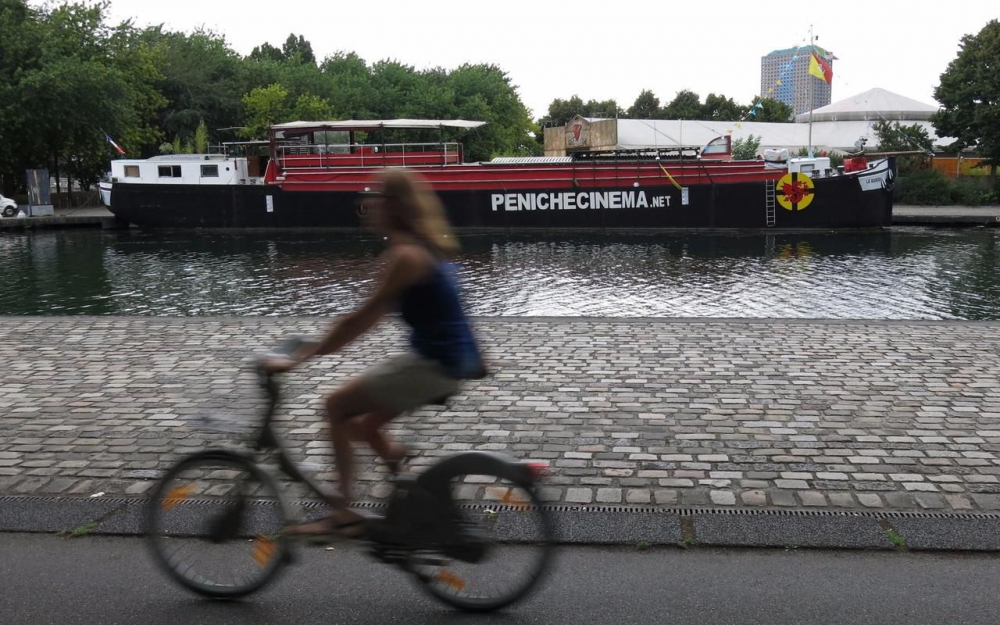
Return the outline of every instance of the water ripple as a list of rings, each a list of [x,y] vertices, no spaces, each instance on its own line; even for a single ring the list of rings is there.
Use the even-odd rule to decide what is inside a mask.
[[[528,236],[480,235],[463,237],[462,272],[465,298],[471,314],[489,316],[559,316],[928,319],[1000,319],[1000,257],[997,230],[896,229],[878,233],[775,235],[600,235]],[[383,242],[372,235],[280,233],[257,234],[125,233],[61,231],[0,235],[0,314],[119,315],[334,315],[354,308],[372,287]]]

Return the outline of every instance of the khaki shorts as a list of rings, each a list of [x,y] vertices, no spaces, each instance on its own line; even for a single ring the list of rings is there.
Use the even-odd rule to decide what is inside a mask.
[[[389,359],[362,373],[360,377],[362,386],[367,394],[382,407],[397,413],[406,412],[453,394],[458,391],[460,382],[446,373],[439,363],[410,352]]]

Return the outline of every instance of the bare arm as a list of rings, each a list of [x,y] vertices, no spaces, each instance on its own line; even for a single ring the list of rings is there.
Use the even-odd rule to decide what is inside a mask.
[[[425,250],[411,246],[396,246],[389,251],[387,264],[383,271],[378,287],[359,309],[337,320],[322,341],[304,349],[293,356],[294,366],[312,357],[330,354],[339,350],[372,328],[390,311],[404,289],[428,274],[431,268],[431,261]]]

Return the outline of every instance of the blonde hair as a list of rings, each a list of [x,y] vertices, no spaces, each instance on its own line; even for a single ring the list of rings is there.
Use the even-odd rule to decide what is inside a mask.
[[[442,205],[437,195],[421,177],[404,169],[387,169],[380,176],[382,194],[386,201],[385,209],[392,228],[411,234],[443,255],[447,256],[459,252],[459,243],[454,236]]]

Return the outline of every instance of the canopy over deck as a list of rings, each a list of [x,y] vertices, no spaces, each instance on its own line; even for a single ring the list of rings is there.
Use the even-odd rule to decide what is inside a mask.
[[[450,128],[454,129],[471,130],[481,127],[488,122],[461,120],[403,119],[393,119],[389,120],[349,120],[327,121],[297,121],[274,125],[270,127],[271,131],[282,136],[296,135],[321,131],[370,131],[386,129],[427,130]]]

